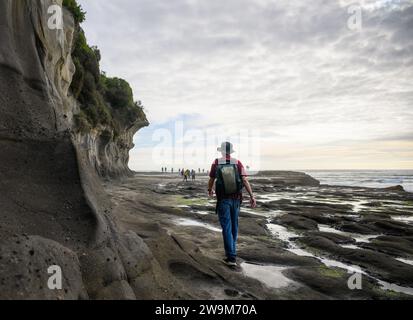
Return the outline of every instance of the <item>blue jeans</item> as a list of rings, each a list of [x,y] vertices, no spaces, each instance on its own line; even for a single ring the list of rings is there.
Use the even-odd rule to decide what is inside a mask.
[[[222,230],[225,250],[227,258],[232,259],[236,258],[237,254],[238,223],[238,217],[239,217],[241,201],[234,199],[224,199],[219,201],[218,206],[218,214]]]

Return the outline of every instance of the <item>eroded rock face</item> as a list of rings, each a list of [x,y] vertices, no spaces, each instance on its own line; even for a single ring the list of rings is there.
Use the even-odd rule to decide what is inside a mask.
[[[102,177],[114,178],[128,176],[132,174],[132,172],[128,166],[129,158],[129,151],[134,147],[133,138],[136,132],[140,129],[148,125],[147,119],[137,119],[133,125],[128,128],[124,127],[121,135],[114,140],[112,133],[109,128],[102,127],[98,129],[94,129],[86,134],[82,133],[77,133],[73,136],[80,149],[87,153],[88,160],[95,169],[98,174]]]
[[[16,236],[9,239],[9,242],[0,247],[0,255],[4,263],[0,263],[1,283],[0,299],[4,300],[11,299],[68,299],[72,300],[83,299],[87,299],[88,295],[83,285],[82,276],[80,265],[77,255],[72,251],[56,242],[36,236]],[[62,289],[49,288],[49,277],[55,272],[43,272],[54,265],[59,266],[65,271],[62,274]]]
[[[71,57],[74,28],[73,16],[64,9],[64,30],[48,29],[48,8],[54,4],[61,4],[62,0],[1,0],[0,5],[0,236],[0,298],[19,299],[77,299],[92,298],[132,299],[135,294],[129,282],[129,269],[125,269],[125,261],[131,262],[131,258],[128,254],[129,247],[124,245],[124,236],[119,230],[111,215],[111,205],[102,187],[98,174],[116,176],[130,173],[127,164],[129,150],[132,146],[132,135],[147,122],[143,119],[138,119],[132,124],[120,128],[120,138],[115,141],[101,138],[104,131],[90,132],[79,136],[73,129],[73,117],[79,110],[77,103],[70,95],[69,88],[75,70]],[[52,291],[47,288],[48,268],[54,264],[61,266],[64,278],[62,291]],[[142,247],[142,254],[132,262],[138,270],[146,270],[152,256]]]
[[[113,128],[101,126],[88,132],[79,133],[75,127],[73,116],[80,111],[77,101],[71,96],[69,89],[75,69],[71,56],[75,26],[73,19],[70,13],[63,9],[64,30],[49,30],[48,21],[51,15],[47,11],[52,4],[61,4],[61,0],[52,0],[20,1],[6,0],[1,2],[0,39],[1,44],[0,52],[1,80],[0,113],[0,135],[15,138],[39,138],[52,137],[59,133],[67,131],[71,133],[74,142],[87,156],[91,164],[101,176],[117,177],[132,173],[128,167],[129,151],[133,146],[133,137],[138,130],[148,125],[146,117],[131,119],[126,123],[120,122],[120,134],[114,139],[112,135]]]

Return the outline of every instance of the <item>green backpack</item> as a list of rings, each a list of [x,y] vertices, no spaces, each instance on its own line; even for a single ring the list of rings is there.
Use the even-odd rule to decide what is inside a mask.
[[[243,182],[240,174],[237,165],[232,163],[229,159],[225,164],[217,164],[216,181],[216,192],[218,196],[222,196],[233,195],[241,193],[243,188]]]

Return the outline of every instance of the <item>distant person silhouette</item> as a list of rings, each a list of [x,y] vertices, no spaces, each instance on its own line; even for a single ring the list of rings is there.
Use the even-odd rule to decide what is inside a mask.
[[[187,168],[187,170],[184,170],[183,173],[184,178],[184,182],[188,182],[188,180],[190,176],[190,172]]]

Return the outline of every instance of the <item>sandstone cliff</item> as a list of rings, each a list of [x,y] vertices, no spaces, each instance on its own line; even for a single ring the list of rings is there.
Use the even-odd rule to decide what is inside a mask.
[[[72,14],[64,8],[64,30],[51,30],[48,26],[48,8],[54,4],[62,4],[61,0],[1,0],[0,5],[0,249],[0,299],[40,298],[57,299],[102,298],[134,298],[145,280],[151,277],[151,265],[155,263],[143,241],[134,233],[121,234],[111,216],[111,206],[102,188],[98,175],[115,177],[131,173],[127,166],[129,150],[132,146],[132,138],[137,130],[148,124],[143,112],[136,113],[134,117],[116,119],[116,112],[111,115],[113,121],[105,124],[101,123],[81,129],[75,119],[82,111],[82,105],[73,95],[71,88],[75,68],[72,57],[74,39],[78,30]],[[59,265],[63,272],[63,290],[51,290],[47,287],[48,269],[51,265]],[[110,126],[116,122],[116,129]]]

